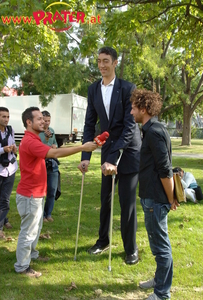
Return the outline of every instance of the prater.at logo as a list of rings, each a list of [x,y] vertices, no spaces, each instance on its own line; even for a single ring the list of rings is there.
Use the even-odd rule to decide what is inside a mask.
[[[101,19],[100,15],[94,16],[95,15],[90,16],[86,16],[85,12],[81,11],[74,11],[71,6],[67,3],[63,2],[55,2],[48,5],[45,9],[45,11],[40,10],[33,12],[33,16],[1,16],[2,22],[8,25],[13,23],[18,25],[23,23],[26,24],[35,24],[38,26],[41,24],[45,25],[52,30],[59,32],[65,31],[70,29],[73,25],[73,23],[88,24],[92,25],[97,24],[101,24]],[[52,6],[56,6],[59,5],[65,7],[59,11],[57,10],[53,13],[49,11]]]

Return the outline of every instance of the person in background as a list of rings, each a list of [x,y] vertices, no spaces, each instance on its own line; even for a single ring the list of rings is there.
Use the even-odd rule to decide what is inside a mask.
[[[191,172],[185,172],[182,168],[178,167],[175,167],[173,170],[174,173],[178,173],[181,179],[182,186],[183,186],[186,198],[186,199],[191,201],[195,203],[198,203],[197,199],[198,200],[202,200],[203,198],[202,191],[200,186],[198,186],[197,182],[194,176]]]
[[[136,241],[137,224],[136,201],[136,189],[138,181],[138,175],[140,154],[141,140],[140,131],[132,116],[130,114],[131,107],[130,98],[132,90],[136,88],[134,84],[121,79],[117,78],[115,74],[115,69],[118,63],[117,52],[112,47],[104,47],[99,50],[98,59],[98,68],[103,78],[91,84],[88,90],[88,105],[86,115],[84,130],[84,142],[94,138],[96,124],[98,119],[100,120],[101,132],[109,131],[109,137],[106,142],[102,147],[101,154],[101,168],[102,172],[101,195],[100,225],[99,232],[99,237],[95,244],[88,250],[89,254],[94,255],[102,252],[109,248],[109,229],[111,206],[112,174],[116,174],[116,182],[118,182],[118,191],[121,210],[121,233],[125,254],[125,263],[130,265],[138,262],[138,249]],[[82,172],[87,172],[90,161],[91,154],[83,152],[81,162],[78,167]],[[117,169],[116,163],[120,153],[119,149],[123,149],[123,153]]]
[[[51,215],[54,207],[55,199],[56,192],[58,184],[58,166],[59,162],[57,159],[50,158],[46,159],[45,159],[47,171],[47,192],[45,205],[44,210],[44,222],[53,222],[54,220]],[[39,136],[42,142],[47,145],[54,149],[58,148],[57,142],[55,136],[54,130],[49,126],[51,121],[51,116],[49,112],[47,111],[42,111],[42,113],[44,121],[44,131],[40,132]]]
[[[8,126],[9,118],[9,112],[8,108],[4,107],[0,107],[0,238],[6,238],[3,230],[4,225],[7,229],[11,229],[12,227],[8,220],[7,215],[9,211],[10,198],[13,187],[16,172],[18,168],[16,157],[17,155],[17,149],[14,138],[14,132],[11,126]]]
[[[36,248],[42,227],[43,222],[44,200],[47,188],[47,175],[45,163],[45,158],[52,158],[65,157],[82,151],[91,152],[95,150],[98,146],[93,142],[88,142],[80,146],[65,148],[58,148],[54,149],[49,146],[42,143],[39,136],[40,132],[44,132],[44,123],[43,116],[38,107],[28,107],[22,114],[22,119],[25,129],[26,127],[25,134],[19,146],[20,164],[20,168],[21,178],[16,191],[16,202],[18,211],[21,218],[21,224],[16,253],[17,262],[13,265],[16,272],[27,276],[36,278],[42,275],[41,272],[38,272],[30,268],[31,259],[39,259],[39,252]]]
[[[144,212],[145,224],[152,253],[155,257],[157,266],[154,278],[139,283],[140,288],[146,289],[150,288],[154,288],[154,293],[147,298],[149,300],[157,300],[170,299],[170,291],[172,283],[173,273],[173,265],[172,252],[168,234],[167,216],[170,210],[175,210],[179,205],[176,199],[174,199],[174,187],[172,166],[171,161],[172,157],[170,136],[162,124],[158,122],[156,117],[161,112],[162,103],[160,95],[144,89],[134,90],[131,97],[132,108],[131,113],[134,118],[136,123],[141,123],[142,127],[143,137],[140,157],[139,178],[139,194],[142,207]]]

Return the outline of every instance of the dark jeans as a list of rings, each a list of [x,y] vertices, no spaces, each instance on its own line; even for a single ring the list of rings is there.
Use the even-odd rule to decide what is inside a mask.
[[[54,207],[55,199],[56,192],[58,184],[58,171],[55,172],[51,171],[47,171],[47,193],[45,205],[44,210],[44,216],[45,218],[50,217]]]
[[[118,179],[118,188],[119,198],[121,210],[121,234],[125,251],[127,255],[131,255],[135,252],[137,248],[136,243],[137,219],[136,208],[136,189],[138,181],[138,173],[127,174],[123,174],[119,173],[116,178],[116,182]],[[98,245],[105,246],[109,244],[109,229],[111,206],[112,177],[113,176],[106,176],[102,175],[101,198],[100,224],[99,234],[99,238],[96,244]]]
[[[145,224],[152,253],[155,257],[157,265],[155,276],[155,283],[154,293],[161,299],[166,299],[170,298],[170,290],[172,282],[173,272],[173,263],[171,247],[168,234],[167,217],[168,213],[170,210],[170,204],[155,203],[153,199],[141,199],[140,201],[143,208],[145,219]]]
[[[6,177],[0,176],[0,230],[2,230],[6,220],[8,221],[8,219],[6,217],[8,213],[9,209],[10,197],[13,187],[15,177],[15,173],[8,177]]]

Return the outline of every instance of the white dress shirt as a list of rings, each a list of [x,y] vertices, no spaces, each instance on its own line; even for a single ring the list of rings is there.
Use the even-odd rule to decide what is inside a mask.
[[[106,111],[107,117],[109,120],[110,106],[112,93],[115,80],[115,77],[108,85],[104,85],[103,83],[103,79],[101,82],[101,90],[104,106]]]

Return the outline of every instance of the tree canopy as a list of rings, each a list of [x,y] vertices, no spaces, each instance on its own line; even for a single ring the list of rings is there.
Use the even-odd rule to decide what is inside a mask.
[[[0,3],[1,10],[0,31],[1,42],[0,47],[0,86],[4,85],[8,76],[14,76],[18,74],[22,80],[24,93],[37,93],[41,94],[41,100],[44,105],[51,100],[56,93],[68,93],[72,91],[86,96],[88,86],[100,76],[97,68],[96,59],[98,48],[104,45],[112,46],[119,52],[119,62],[116,73],[120,77],[135,83],[138,88],[144,87],[159,92],[162,96],[164,103],[160,118],[179,119],[183,122],[183,135],[182,144],[191,144],[191,120],[193,112],[200,107],[203,99],[203,65],[202,60],[203,46],[202,42],[203,32],[203,3],[199,0],[125,0],[119,1],[95,0],[81,1],[71,0],[66,3],[62,2],[54,6],[52,0],[45,1],[11,0]],[[43,20],[37,24],[37,19],[29,24],[17,22],[5,23],[5,16],[33,16],[33,12],[38,12],[38,20],[42,12],[48,11],[52,13],[54,21],[51,25]],[[70,21],[71,14],[66,16],[68,20],[64,23],[65,13],[59,13],[67,9],[80,13],[74,17],[81,20],[73,25]],[[63,31],[64,27],[70,26],[69,30]]]

